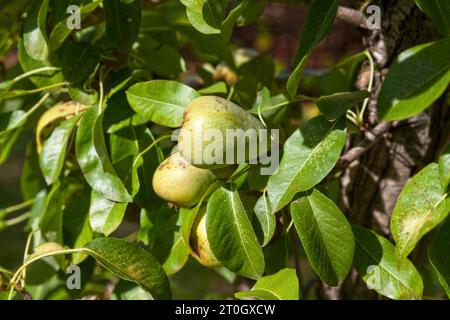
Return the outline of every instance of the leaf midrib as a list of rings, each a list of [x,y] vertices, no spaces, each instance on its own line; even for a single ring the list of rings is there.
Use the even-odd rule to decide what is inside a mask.
[[[258,275],[258,273],[253,264],[253,262],[249,255],[242,235],[240,229],[240,225],[237,219],[237,214],[236,216],[235,212],[238,212],[234,210],[238,208],[235,208],[235,206],[234,193],[232,193],[230,198],[231,198],[232,213],[233,219],[236,225],[238,233],[240,240],[243,245],[244,251],[246,255],[252,269],[255,275]]]
[[[326,254],[328,261],[337,280],[339,283],[339,278],[334,268],[331,257],[330,257],[328,248],[325,241],[323,237],[323,233],[319,223],[316,217],[315,210],[314,211],[315,207],[313,205],[312,201],[310,200],[310,196],[307,196],[307,200],[310,206],[312,212],[312,216],[316,226],[319,231],[320,240],[325,248]]]
[[[312,150],[301,166],[297,171],[298,172],[294,176],[290,181],[286,190],[290,190],[295,181],[301,173],[306,165],[310,159],[316,152],[318,148],[322,145],[324,140],[329,136],[331,132],[335,127],[337,123],[337,121],[333,123],[333,124],[321,140]],[[286,193],[285,191],[283,195],[281,198],[282,199]],[[277,208],[278,206],[280,201],[278,201]],[[296,192],[301,192],[301,190],[300,190]]]
[[[388,274],[395,279],[415,297],[416,295],[414,291],[405,284],[402,280],[398,278],[382,265],[380,260],[380,262],[377,262],[376,258],[372,255],[370,251],[367,250],[359,240],[358,237],[355,237],[355,239],[357,243],[368,255],[374,261],[376,265],[378,265]]]
[[[169,106],[170,107],[175,108],[184,109],[184,106],[178,105],[171,103],[158,100],[157,100],[143,96],[134,94],[135,93],[127,92],[128,95],[133,97],[134,98],[138,99],[142,99],[156,104]]]

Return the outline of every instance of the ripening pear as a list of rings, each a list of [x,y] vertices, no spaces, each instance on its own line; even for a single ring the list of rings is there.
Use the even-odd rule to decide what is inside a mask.
[[[201,199],[208,189],[210,185],[218,179],[211,170],[198,168],[191,165],[177,152],[170,156],[162,162],[156,170],[153,176],[153,189],[158,196],[167,201],[183,207],[191,207],[196,205]]]
[[[264,128],[263,124],[245,110],[232,102],[217,96],[203,96],[193,100],[187,107],[184,114],[182,126],[178,140],[180,153],[188,162],[198,167],[211,169],[222,168],[232,164],[243,163],[250,159],[255,159],[267,149],[261,150],[258,145],[260,130]],[[257,149],[249,148],[249,146],[256,147]],[[265,139],[270,142],[266,135]]]
[[[194,223],[190,240],[192,246],[194,251],[192,255],[203,265],[210,268],[214,268],[222,266],[221,262],[216,258],[211,249],[209,241],[207,237],[206,224],[206,205],[203,205],[199,210],[196,220]]]
[[[79,103],[74,101],[67,101],[65,102],[61,102],[48,109],[40,118],[37,125],[36,137],[37,151],[39,155],[41,153],[44,141],[47,139],[55,127],[57,127],[61,122],[70,118],[77,114],[81,113],[87,110],[88,106]]]

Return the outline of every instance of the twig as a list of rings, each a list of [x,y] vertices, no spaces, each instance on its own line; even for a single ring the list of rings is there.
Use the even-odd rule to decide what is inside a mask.
[[[382,122],[376,126],[376,127],[365,133],[365,137],[359,144],[359,145],[353,148],[348,151],[339,159],[337,164],[337,168],[341,169],[345,169],[347,167],[352,163],[358,159],[370,149],[382,136],[390,130],[393,124],[392,122]]]
[[[341,6],[339,6],[336,18],[344,22],[363,29],[369,30],[369,29],[366,17],[359,11],[357,10]]]

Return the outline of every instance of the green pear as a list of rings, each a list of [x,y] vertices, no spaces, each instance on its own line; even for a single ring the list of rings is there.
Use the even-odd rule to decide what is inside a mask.
[[[206,224],[206,205],[203,205],[199,210],[196,220],[194,223],[190,240],[194,251],[192,255],[203,265],[210,268],[214,268],[221,267],[222,263],[216,258],[211,249],[209,241],[207,237]]]
[[[214,96],[203,96],[193,100],[188,106],[184,114],[182,126],[178,140],[180,153],[188,162],[195,166],[202,168],[215,169],[220,168],[254,159],[268,148],[260,149],[258,145],[260,130],[265,128],[261,122],[239,106],[223,98]],[[249,151],[249,145],[258,147],[251,154]],[[270,144],[270,139],[266,139]]]
[[[210,185],[218,179],[212,171],[195,167],[191,165],[177,152],[166,159],[161,163],[155,172],[153,178],[153,189],[158,196],[167,201],[183,207],[191,207],[196,205],[201,199],[208,189]]]

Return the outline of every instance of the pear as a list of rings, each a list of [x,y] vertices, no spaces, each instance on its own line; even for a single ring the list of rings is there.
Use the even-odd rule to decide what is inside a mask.
[[[194,223],[190,240],[194,251],[192,255],[203,265],[210,268],[214,268],[221,267],[222,263],[216,258],[211,249],[209,241],[207,237],[206,224],[206,205],[203,205],[199,210],[196,220]]]
[[[201,199],[208,189],[210,185],[218,179],[212,171],[195,167],[191,165],[177,152],[170,156],[161,163],[155,172],[153,178],[153,189],[158,196],[167,201],[183,207],[191,207],[196,205]]]
[[[215,169],[220,168],[254,159],[267,150],[267,146],[262,150],[259,148],[252,153],[249,152],[249,145],[255,143],[257,146],[260,130],[264,128],[263,124],[245,110],[232,102],[217,96],[203,96],[193,100],[188,106],[185,111],[182,125],[178,141],[179,151],[184,158],[193,165],[202,168]],[[247,132],[255,134],[250,138],[244,136]],[[240,132],[241,136],[236,136]]]

